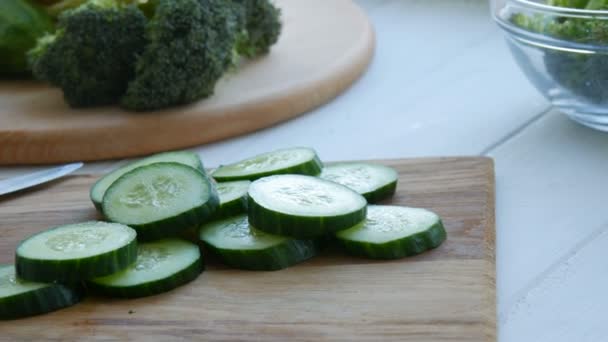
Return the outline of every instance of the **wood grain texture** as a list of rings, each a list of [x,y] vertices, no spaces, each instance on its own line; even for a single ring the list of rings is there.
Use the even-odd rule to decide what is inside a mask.
[[[80,160],[86,161],[136,156],[161,151],[198,145],[257,130],[294,117],[326,102],[338,95],[360,77],[371,60],[375,45],[373,28],[363,11],[350,0],[276,0],[283,12],[284,30],[280,40],[268,56],[246,63],[235,73],[227,75],[218,85],[214,97],[190,105],[146,114],[128,112],[112,107],[83,110],[72,110],[63,102],[61,92],[41,84],[22,82],[0,82],[0,165],[53,163]]]
[[[436,158],[383,161],[400,171],[398,194],[386,203],[430,208],[443,217],[449,239],[437,249],[416,257],[393,261],[375,261],[344,256],[338,251],[329,251],[300,265],[276,272],[256,272],[227,269],[208,256],[207,272],[194,282],[165,294],[134,300],[115,300],[91,297],[76,306],[45,315],[0,324],[3,338],[11,340],[137,340],[141,341],[196,340],[243,340],[276,341],[299,340],[364,341],[381,340],[404,341],[496,341],[494,197],[494,179],[493,160],[485,158]],[[12,263],[14,250],[20,240],[49,226],[97,218],[97,214],[88,200],[88,189],[97,176],[73,176],[23,194],[6,197],[0,200],[0,263]]]

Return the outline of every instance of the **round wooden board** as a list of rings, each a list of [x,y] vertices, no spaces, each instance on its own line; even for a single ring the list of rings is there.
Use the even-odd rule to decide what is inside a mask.
[[[375,44],[373,28],[363,11],[350,0],[275,0],[283,12],[284,29],[281,39],[268,56],[248,62],[237,71],[221,80],[213,97],[194,104],[151,113],[137,113],[127,112],[115,107],[108,107],[85,110],[72,110],[64,103],[60,91],[35,82],[7,81],[0,83],[0,165],[57,163],[76,160],[87,161],[137,156],[156,152],[189,147],[238,135],[260,129],[291,118],[329,101],[354,82],[364,71],[372,58]]]

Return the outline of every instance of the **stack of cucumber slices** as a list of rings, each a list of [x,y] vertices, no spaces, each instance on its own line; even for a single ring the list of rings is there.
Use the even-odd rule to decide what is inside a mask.
[[[398,174],[393,168],[369,163],[337,163],[324,166],[313,149],[307,148],[287,148],[259,155],[233,164],[221,166],[208,175],[198,155],[190,152],[168,152],[142,159],[115,170],[98,180],[91,189],[90,198],[107,222],[86,222],[55,227],[29,237],[17,247],[15,265],[0,265],[0,319],[10,319],[44,313],[72,305],[80,301],[85,292],[107,296],[129,298],[149,296],[168,291],[196,279],[205,270],[198,242],[228,266],[248,270],[279,270],[299,263],[317,255],[323,242],[338,243],[345,252],[358,256],[379,259],[392,259],[415,255],[438,246],[447,238],[440,217],[428,210],[375,204],[392,196],[396,191]],[[184,232],[196,230],[196,242],[180,238]]]

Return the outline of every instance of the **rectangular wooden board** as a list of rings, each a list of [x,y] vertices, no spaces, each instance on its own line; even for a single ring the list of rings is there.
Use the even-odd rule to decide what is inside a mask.
[[[90,296],[81,304],[45,315],[19,320],[0,323],[0,337],[9,340],[55,340],[59,341],[108,340],[166,341],[175,340],[235,340],[280,341],[312,340],[349,341],[492,341],[496,341],[494,185],[493,161],[486,158],[434,158],[380,161],[398,169],[400,175],[398,193],[385,203],[428,208],[442,216],[448,233],[448,240],[437,249],[416,257],[392,261],[374,261],[346,256],[336,251],[331,251],[291,268],[273,272],[255,272],[230,269],[209,258],[207,269],[196,281],[165,294],[134,300],[117,300]],[[27,236],[52,226],[99,218],[88,198],[88,189],[97,176],[71,176],[40,188],[0,199],[0,263],[13,263],[15,246]]]

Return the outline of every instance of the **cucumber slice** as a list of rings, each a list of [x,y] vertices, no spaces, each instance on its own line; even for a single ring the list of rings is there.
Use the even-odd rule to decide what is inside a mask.
[[[364,222],[347,230],[341,231],[336,234],[337,238],[349,253],[360,256],[379,259],[395,259],[418,254],[437,247],[446,239],[446,232],[440,218],[434,213],[425,209],[391,206],[369,205],[367,218]]]
[[[20,279],[16,275],[14,265],[0,265],[0,319],[13,319],[46,313],[76,304],[82,298],[81,291],[74,290],[59,284],[55,284],[31,282]]]
[[[364,197],[352,190],[342,185],[315,177],[298,175],[279,175],[263,178],[252,183],[249,190],[248,206],[249,222],[255,227],[271,234],[284,235],[302,239],[308,239],[339,231],[351,227],[365,219],[367,202]]]
[[[398,174],[396,170],[386,166],[375,164],[350,162],[352,163],[338,163],[327,166],[323,169],[320,177],[346,186],[363,195],[369,203],[375,203],[392,196],[396,190],[398,178]]]
[[[123,166],[109,173],[98,180],[92,187],[90,191],[90,198],[97,209],[101,210],[101,207],[104,195],[108,188],[119,178],[123,175],[139,167],[160,162],[174,162],[190,166],[203,172],[204,170],[202,163],[199,157],[196,153],[185,151],[176,151],[157,154],[133,162]]]
[[[250,181],[236,181],[232,182],[217,183],[216,187],[219,197],[220,206],[212,217],[217,218],[223,218],[232,216],[243,213],[246,213],[247,209],[247,196],[249,187],[251,183]]]
[[[195,244],[178,239],[165,239],[154,242],[142,243],[138,244],[138,254],[136,262],[123,271],[111,275],[90,280],[87,284],[90,289],[104,295],[116,297],[132,298],[149,296],[169,291],[195,279],[203,272],[203,265],[199,247]]]
[[[279,174],[294,174],[317,175],[321,172],[322,164],[315,151],[309,148],[289,148],[266,153],[255,156],[230,165],[221,166],[212,173],[212,177],[219,182],[242,180],[255,180],[267,176]]]
[[[190,227],[198,226],[214,213],[220,203],[214,186],[204,174],[191,167],[176,163],[163,163],[152,164],[138,168],[127,173],[114,182],[107,191],[103,200],[102,211],[108,220],[125,224],[131,226],[137,231],[138,239],[143,241],[175,236]]]
[[[121,224],[101,222],[86,222],[56,227],[32,236],[25,240],[17,247],[16,256],[16,263],[17,275],[26,280],[44,282],[73,282],[114,273],[123,269],[135,261],[137,248],[136,241],[136,232],[131,228]]]
[[[285,268],[308,259],[316,254],[316,249],[312,240],[296,240],[291,238],[264,233],[250,226],[246,215],[240,215],[223,220],[209,223],[202,226],[200,232],[200,239],[221,258],[224,263],[232,267],[250,270],[277,270]]]

